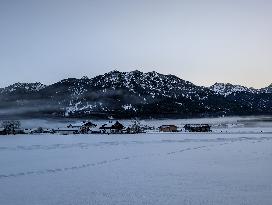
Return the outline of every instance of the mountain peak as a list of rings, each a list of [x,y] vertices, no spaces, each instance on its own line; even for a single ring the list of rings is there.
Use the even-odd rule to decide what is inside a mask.
[[[86,76],[84,76],[80,79],[83,80],[88,80],[90,79]]]
[[[104,74],[117,74],[122,73],[116,69],[115,69],[107,73]]]
[[[34,82],[36,83],[16,83],[9,86],[3,89],[2,92],[12,92],[22,90],[30,92],[33,91],[38,91],[46,87],[46,86],[39,82]]]
[[[220,95],[227,96],[233,93],[242,92],[248,92],[253,93],[257,92],[257,90],[243,86],[239,85],[234,85],[230,83],[220,83],[216,82],[214,85],[210,86],[210,90],[211,90],[216,93]]]
[[[142,72],[136,69],[136,70],[131,71],[128,73],[133,74],[142,74]]]

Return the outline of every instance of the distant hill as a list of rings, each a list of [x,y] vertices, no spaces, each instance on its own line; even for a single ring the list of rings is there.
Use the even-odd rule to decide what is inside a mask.
[[[40,83],[17,83],[0,89],[0,114],[8,116],[17,115],[36,117],[50,116],[55,117],[97,117],[106,118],[110,116],[118,118],[125,118],[140,117],[144,118],[153,117],[181,117],[204,116],[241,115],[260,115],[272,114],[272,85],[261,89],[248,88],[240,85],[217,83],[210,87],[197,86],[192,83],[179,78],[173,75],[165,75],[155,72],[144,73],[137,70],[130,72],[120,72],[115,70],[108,73],[91,78],[84,77],[80,79],[70,78],[61,81],[51,85],[44,85]]]

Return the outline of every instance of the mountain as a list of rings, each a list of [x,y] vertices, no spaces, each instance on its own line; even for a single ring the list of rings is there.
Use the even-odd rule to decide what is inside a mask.
[[[266,93],[272,93],[272,84],[268,85],[270,86],[260,89],[261,92]]]
[[[105,118],[111,116],[118,118],[146,117],[176,117],[199,116],[239,115],[262,114],[272,114],[272,85],[259,90],[238,85],[217,83],[210,87],[197,86],[190,82],[179,78],[173,75],[165,75],[155,72],[144,73],[137,70],[129,72],[120,72],[115,70],[92,78],[84,77],[80,79],[72,78],[66,79],[51,85],[46,86],[40,83],[19,83],[0,89],[0,114],[8,116],[14,115],[31,116],[81,117],[98,117]]]

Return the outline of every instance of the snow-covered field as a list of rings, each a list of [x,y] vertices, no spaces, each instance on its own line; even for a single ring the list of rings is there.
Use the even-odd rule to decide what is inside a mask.
[[[7,205],[27,205],[31,204],[44,205],[64,205],[101,204],[105,205],[120,204],[188,205],[272,205],[272,134],[267,133],[251,134],[187,134],[181,133],[171,134],[158,134],[118,135],[30,135],[0,136],[0,204]]]

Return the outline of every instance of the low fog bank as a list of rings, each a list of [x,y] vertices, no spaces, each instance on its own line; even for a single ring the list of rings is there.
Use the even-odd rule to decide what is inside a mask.
[[[218,127],[232,126],[233,125],[247,127],[272,127],[272,116],[252,116],[244,117],[237,116],[233,117],[229,117],[207,118],[200,118],[178,119],[144,119],[140,120],[141,124],[158,127],[157,126],[167,124],[174,124],[179,126],[186,124],[197,124],[201,123],[210,124],[211,126]],[[22,128],[32,128],[37,127],[50,128],[55,129],[53,128],[65,127],[72,123],[76,123],[84,121],[83,119],[69,119],[47,118],[19,118],[14,117],[10,118],[1,116],[1,120],[20,120]],[[92,119],[92,121],[97,124],[102,124],[110,121],[106,119],[102,120],[98,120]],[[122,124],[126,125],[130,124],[132,120],[119,120]],[[86,121],[90,119],[85,119]],[[113,120],[118,120],[117,118]]]

